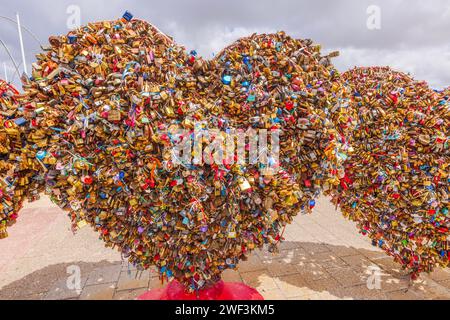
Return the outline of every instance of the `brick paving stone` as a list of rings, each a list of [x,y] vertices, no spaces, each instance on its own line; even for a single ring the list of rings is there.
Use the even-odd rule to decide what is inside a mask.
[[[438,268],[428,275],[428,277],[435,281],[441,281],[450,280],[450,272],[447,271],[442,269],[443,268]]]
[[[260,293],[264,298],[266,300],[285,300],[286,298],[280,289],[277,288],[277,289],[265,291]]]
[[[312,254],[316,254],[326,252],[330,252],[329,246],[327,244],[315,243],[306,242],[304,243],[300,243],[300,245],[307,253]]]
[[[116,291],[113,296],[113,299],[116,300],[135,300],[141,295],[145,293],[148,289],[146,288],[141,288],[137,289],[125,290],[120,291]]]
[[[360,250],[361,254],[367,258],[372,261],[376,261],[378,259],[387,257],[386,256],[386,254],[381,250],[373,250],[374,247],[372,245],[371,249],[367,250]]]
[[[119,278],[119,276],[121,272],[121,264],[117,264],[115,265],[109,266],[96,269],[91,273],[90,274],[87,280],[86,284],[87,286],[91,285],[111,283],[116,283]]]
[[[393,275],[399,276],[403,276],[407,275],[407,273],[404,269],[403,271],[401,267],[398,263],[396,263],[392,257],[384,257],[386,258],[382,258],[374,260],[373,260],[377,265],[387,272]]]
[[[67,279],[63,279],[59,281],[51,288],[48,291],[43,298],[43,299],[48,300],[64,300],[73,298],[77,298],[81,295],[81,291],[85,285],[87,280],[87,277],[83,278],[82,278],[80,282],[80,286],[79,290],[75,289],[69,289],[68,285],[67,284]]]
[[[350,300],[352,298],[342,298],[335,295],[334,294],[327,291],[322,291],[320,292],[316,292],[316,294],[312,296],[312,300],[346,300],[346,299]]]
[[[345,296],[350,296],[352,299],[357,300],[382,300],[387,299],[386,295],[381,286],[381,289],[373,288],[372,289],[368,288],[367,284],[362,284],[364,285],[359,285],[347,287],[342,289],[341,293]]]
[[[303,261],[307,259],[307,255],[306,251],[302,248],[296,248],[292,249],[282,250],[278,253],[274,254],[266,251],[265,253],[258,253],[258,256],[263,263],[276,260],[282,260],[286,263],[294,263],[298,262]]]
[[[222,274],[222,280],[225,282],[243,282],[240,272],[230,269],[226,269]]]
[[[41,300],[45,297],[46,293],[42,292],[40,293],[34,293],[26,295],[21,296],[20,300]]]
[[[126,271],[130,270],[131,271],[136,270],[136,266],[134,266],[130,263],[127,261],[122,261],[121,267],[121,271]]]
[[[410,286],[410,281],[408,277],[398,277],[386,274],[381,276],[381,286],[383,291],[388,292],[408,289]]]
[[[361,254],[357,254],[359,255],[346,256],[342,256],[341,259],[347,264],[352,267],[366,268],[371,265],[373,265],[373,263],[371,261]]]
[[[439,281],[439,284],[448,289],[450,289],[450,280],[446,280],[442,281]]]
[[[297,274],[289,275],[274,278],[276,284],[286,298],[292,298],[302,296],[307,292],[311,291],[308,287],[308,285],[306,281],[301,275]]]
[[[321,262],[330,261],[338,259],[338,258],[333,252],[329,251],[325,252],[312,253],[308,254],[306,258],[307,261]]]
[[[350,267],[342,258],[333,256],[333,258],[329,260],[322,261],[318,261],[318,265],[319,263],[323,268],[327,270],[329,269],[333,269],[346,268]]]
[[[101,283],[103,284],[93,285],[89,285],[85,286],[79,298],[81,300],[110,300],[113,298],[115,290],[115,284],[113,283]]]
[[[168,282],[162,283],[161,280],[157,277],[151,277],[149,281],[149,284],[148,288],[149,290],[161,288],[168,284],[166,283]]]
[[[350,268],[337,268],[333,269],[328,269],[327,272],[334,278],[344,287],[349,287],[366,283],[366,280],[365,280],[363,275],[356,272]]]
[[[272,260],[274,261],[265,262],[264,265],[268,271],[271,276],[277,277],[291,274],[295,274],[299,272],[298,271],[296,263],[286,263],[281,260]]]
[[[325,291],[329,292],[331,293],[334,289],[342,287],[341,286],[341,285],[337,280],[332,277],[325,277],[327,278],[323,278],[315,280],[307,278],[306,279],[307,284],[310,289],[318,292]]]
[[[334,246],[330,244],[327,245],[327,246],[333,254],[337,255],[338,257],[342,257],[355,255],[359,254],[359,251],[356,249],[352,247],[342,246]]]
[[[296,272],[305,278],[305,279],[316,280],[327,278],[329,275],[327,271],[320,264],[311,262],[305,262],[307,263],[300,264],[296,266],[298,272]]]
[[[150,271],[137,271],[135,270],[130,273],[122,271],[120,274],[117,284],[117,291],[125,290],[129,290],[143,288],[148,288],[149,284],[150,276]]]
[[[284,241],[279,244],[279,249],[280,251],[287,250],[295,249],[300,248],[300,246],[298,242],[288,241]]]
[[[251,287],[253,287],[257,289],[258,290],[273,290],[278,288],[273,278],[266,273],[262,273],[259,271],[251,271],[253,272],[249,272],[241,273],[241,276],[244,283]]]
[[[410,290],[408,291],[400,290],[396,290],[398,291],[394,291],[385,293],[386,297],[386,299],[391,300],[417,300],[421,299],[421,297],[417,295],[417,294]]]
[[[312,215],[298,215],[285,231],[285,240],[280,245],[279,252],[275,254],[267,252],[267,248],[253,252],[246,262],[241,262],[236,270],[225,270],[222,280],[230,282],[244,282],[258,290],[267,299],[450,299],[450,274],[448,270],[439,269],[429,275],[422,275],[415,283],[410,283],[407,273],[380,249],[372,246],[369,239],[359,234],[353,222],[344,220],[325,197],[321,197]],[[162,284],[155,267],[143,272],[141,278],[135,279],[136,268],[121,258],[120,253],[106,248],[93,230],[84,227],[74,237],[67,226],[58,224],[67,218],[60,209],[46,205],[31,208],[28,215],[23,215],[25,229],[11,228],[10,237],[0,242],[0,251],[7,257],[0,262],[0,299],[134,299],[147,290],[164,287],[167,283]],[[82,269],[82,290],[80,294],[66,287],[66,265],[79,264]],[[367,286],[375,266],[380,268],[381,288],[370,290]],[[43,229],[38,218],[40,211],[47,211],[47,220],[56,222]]]
[[[251,255],[248,259],[247,261],[242,261],[238,264],[237,269],[240,272],[245,272],[249,271],[265,269],[265,267],[263,263],[260,258],[256,255]]]

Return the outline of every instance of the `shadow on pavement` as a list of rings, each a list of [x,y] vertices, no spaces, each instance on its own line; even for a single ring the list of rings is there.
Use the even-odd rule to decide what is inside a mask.
[[[439,297],[450,298],[450,290],[440,283],[450,283],[450,273],[443,271],[442,282],[438,283],[424,276],[412,284],[407,274],[393,260],[382,252],[336,245],[305,242],[286,241],[281,244],[279,253],[274,255],[264,250],[258,250],[245,261],[240,262],[237,277],[249,285],[258,289],[263,296],[272,290],[279,290],[285,298],[302,299],[310,297],[314,299],[427,299]],[[97,263],[74,262],[52,265],[34,272],[1,288],[0,299],[51,299],[54,292],[68,290],[66,283],[69,276],[68,267],[75,265],[79,267],[82,280],[82,288],[93,285],[91,278],[114,284],[118,279],[120,273],[125,271],[127,263],[102,261]],[[79,294],[59,292],[56,298],[77,298]],[[225,277],[225,281],[231,281]]]

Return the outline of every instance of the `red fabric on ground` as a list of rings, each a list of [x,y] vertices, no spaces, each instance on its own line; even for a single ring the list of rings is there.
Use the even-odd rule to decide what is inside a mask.
[[[182,285],[178,282],[174,280],[165,287],[164,288],[154,289],[147,292],[138,297],[138,300],[264,300],[262,296],[258,293],[256,289],[250,287],[242,283],[227,283],[220,281],[214,286],[197,292],[187,293]]]

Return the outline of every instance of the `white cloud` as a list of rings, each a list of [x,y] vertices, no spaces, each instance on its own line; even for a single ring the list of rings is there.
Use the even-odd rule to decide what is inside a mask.
[[[355,65],[389,65],[399,70],[411,72],[415,78],[427,80],[432,86],[442,87],[450,84],[449,51],[448,41],[450,37],[450,0],[423,1],[419,0],[341,0],[337,1],[321,0],[312,1],[306,0],[229,0],[225,1],[193,0],[189,1],[179,0],[151,1],[127,0],[42,0],[38,1],[17,0],[2,3],[2,14],[13,18],[16,11],[20,12],[22,23],[29,27],[45,44],[50,35],[66,33],[67,5],[79,5],[81,10],[81,23],[118,18],[128,9],[138,18],[150,21],[189,50],[194,49],[207,58],[240,37],[247,36],[253,33],[272,32],[283,30],[289,35],[299,38],[310,38],[328,50],[341,47],[341,57],[335,60],[335,64],[343,71]],[[0,38],[6,42],[17,61],[21,60],[17,37],[17,31],[14,24],[0,20]],[[381,9],[381,30],[369,31],[366,26],[367,15],[366,10],[369,5],[378,5]],[[29,64],[34,60],[34,55],[40,51],[39,45],[25,32],[24,36],[27,60]],[[8,61],[5,51],[0,48],[0,60]]]
[[[173,36],[176,42],[186,47],[187,50],[195,49],[198,53],[200,55],[207,59],[216,54],[225,47],[231,44],[238,39],[244,37],[249,36],[254,33],[272,33],[277,31],[271,28],[252,28],[240,27],[234,28],[213,26],[209,28],[207,33],[200,30],[187,30],[180,27],[176,22],[173,21],[166,24],[165,28],[165,32]]]
[[[389,66],[396,70],[410,73],[416,80],[426,80],[430,86],[436,89],[441,89],[450,85],[450,45],[443,44],[442,46],[428,47],[424,47],[413,50],[362,49],[354,48],[339,48],[341,55],[333,61],[336,66],[340,71],[344,71],[356,66]]]

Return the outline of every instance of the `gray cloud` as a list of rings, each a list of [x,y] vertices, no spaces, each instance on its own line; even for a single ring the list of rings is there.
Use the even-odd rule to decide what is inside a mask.
[[[417,0],[347,0],[331,1],[327,0],[305,1],[234,0],[220,1],[201,0],[185,1],[167,0],[163,1],[65,0],[47,0],[33,1],[17,0],[3,3],[0,15],[14,18],[15,12],[20,12],[22,23],[29,28],[46,44],[50,35],[67,33],[66,21],[69,16],[66,12],[68,5],[74,4],[80,7],[82,25],[91,21],[116,19],[126,10],[132,11],[135,17],[149,21],[190,49],[195,49],[205,57],[209,57],[223,47],[241,37],[256,32],[271,32],[282,30],[297,38],[310,38],[321,44],[326,51],[339,49],[342,55],[333,61],[340,70],[344,71],[354,66],[387,65],[412,74],[416,78],[427,81],[434,87],[439,88],[450,85],[450,0],[421,1]],[[16,28],[14,24],[1,19],[0,38],[7,43],[16,60],[20,62],[20,54]],[[369,5],[378,5],[381,10],[381,30],[370,30],[366,27],[367,15],[366,10]],[[34,54],[40,51],[39,46],[28,34],[24,34],[28,63],[34,62]],[[0,62],[6,62],[9,76],[13,74],[12,64],[2,48],[0,55]]]

